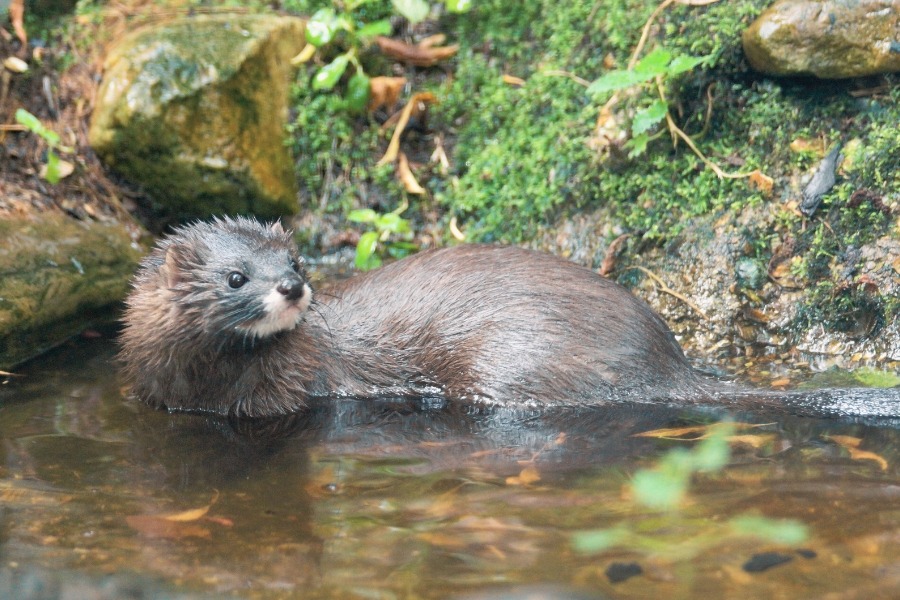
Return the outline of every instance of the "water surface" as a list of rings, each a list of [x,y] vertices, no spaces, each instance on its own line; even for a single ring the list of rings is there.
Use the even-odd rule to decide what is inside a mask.
[[[632,405],[619,408],[515,411],[402,402],[336,401],[288,421],[239,426],[215,419],[158,412],[125,397],[116,373],[111,342],[85,339],[26,366],[0,388],[0,596],[31,598],[209,597],[398,598],[525,598],[529,592],[545,598],[886,598],[900,595],[900,431],[893,427],[824,419],[733,416],[763,426],[738,430],[726,469],[697,475],[678,511],[652,511],[635,503],[629,483],[636,470],[653,467],[671,448],[692,448],[697,442],[635,435],[645,431],[712,423],[726,414]],[[740,514],[793,520],[809,527],[803,542],[784,544],[735,532],[726,524]],[[629,538],[599,553],[585,554],[573,547],[573,535],[595,529],[628,530]]]

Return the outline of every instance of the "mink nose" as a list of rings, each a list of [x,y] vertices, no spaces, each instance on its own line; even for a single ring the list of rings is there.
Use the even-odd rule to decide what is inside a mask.
[[[304,292],[304,282],[298,279],[283,279],[277,286],[277,291],[289,300],[295,300],[301,298]]]

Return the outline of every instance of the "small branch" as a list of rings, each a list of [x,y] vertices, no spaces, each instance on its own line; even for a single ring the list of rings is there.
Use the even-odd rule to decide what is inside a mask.
[[[659,287],[660,291],[664,292],[680,300],[693,310],[704,319],[708,318],[702,310],[693,302],[685,296],[673,290],[666,285],[661,278],[647,268],[640,266],[633,266],[629,269],[636,269],[642,272],[655,281]]]

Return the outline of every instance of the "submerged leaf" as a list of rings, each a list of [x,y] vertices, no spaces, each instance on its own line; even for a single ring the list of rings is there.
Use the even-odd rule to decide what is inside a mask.
[[[757,537],[777,544],[794,545],[802,543],[807,540],[809,533],[806,525],[793,519],[774,519],[758,516],[745,515],[732,518],[728,523],[737,534]]]
[[[606,529],[601,529],[577,532],[572,535],[571,543],[575,551],[586,554],[591,554],[598,553],[620,544],[624,541],[631,535],[627,528],[621,526],[616,528]]]

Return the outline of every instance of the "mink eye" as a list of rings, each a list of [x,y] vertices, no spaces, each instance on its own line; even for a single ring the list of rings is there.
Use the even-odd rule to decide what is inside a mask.
[[[247,284],[248,279],[245,275],[239,272],[235,271],[230,273],[227,278],[228,285],[232,288],[235,289],[242,287],[246,282]]]

